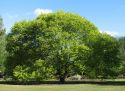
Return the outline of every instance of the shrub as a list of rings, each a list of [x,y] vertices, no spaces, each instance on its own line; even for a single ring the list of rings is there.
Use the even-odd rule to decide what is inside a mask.
[[[46,63],[45,65],[44,60],[39,60],[41,59],[37,60],[36,61],[33,65],[29,67],[24,65],[22,66],[19,65],[18,67],[17,65],[13,71],[14,79],[18,81],[39,81],[44,80],[48,78],[51,78],[52,76],[52,69],[50,67],[46,67]]]

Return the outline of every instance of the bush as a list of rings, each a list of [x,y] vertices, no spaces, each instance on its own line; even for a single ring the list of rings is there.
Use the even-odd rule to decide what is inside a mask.
[[[48,67],[46,67],[46,63],[45,65],[44,60],[35,60],[37,61],[33,64],[34,65],[29,67],[24,65],[23,66],[19,66],[21,65],[15,67],[15,69],[13,71],[14,79],[18,81],[39,81],[44,80],[50,78],[52,78],[52,69]]]

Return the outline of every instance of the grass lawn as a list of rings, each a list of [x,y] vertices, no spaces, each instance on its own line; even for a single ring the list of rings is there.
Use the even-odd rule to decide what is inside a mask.
[[[84,84],[80,84],[74,85],[76,84],[72,85],[2,85],[1,83],[0,87],[0,91],[125,91],[125,86],[110,85],[98,85]]]

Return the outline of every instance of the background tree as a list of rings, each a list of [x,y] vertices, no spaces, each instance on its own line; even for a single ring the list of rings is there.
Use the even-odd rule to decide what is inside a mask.
[[[120,49],[119,47],[120,54],[119,55],[122,62],[122,69],[121,73],[124,77],[125,73],[125,37],[121,37],[120,39],[119,37]]]
[[[122,55],[120,55],[123,61],[125,60],[125,37],[121,37],[120,39],[119,37],[120,49],[120,54]]]
[[[5,49],[6,45],[5,36],[6,36],[5,34],[5,30],[3,26],[3,21],[1,17],[0,18],[0,71],[3,71],[4,69],[4,62],[6,57],[6,53],[5,55],[6,51]]]
[[[119,55],[119,47],[120,47],[119,43],[117,39],[107,34],[103,33],[101,34],[95,38],[98,38],[93,41],[94,44],[90,44],[90,45],[92,48],[92,53],[90,57],[90,58],[86,64],[87,69],[86,71],[87,75],[91,78],[108,78],[117,77],[117,75],[118,75],[120,71],[121,61]]]

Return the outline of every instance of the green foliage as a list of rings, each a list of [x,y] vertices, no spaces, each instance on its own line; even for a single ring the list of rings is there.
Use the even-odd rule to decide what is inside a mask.
[[[35,61],[36,60],[40,59],[40,55],[38,54],[40,53],[38,49],[39,49],[38,44],[36,40],[37,36],[37,23],[35,23],[35,21],[30,22],[24,21],[23,21],[19,23],[16,23],[12,29],[12,33],[10,33],[7,37],[7,42],[8,40],[7,44],[6,49],[7,50],[9,54],[5,63],[6,69],[6,74],[8,75],[12,75],[12,72],[14,68],[18,65],[25,65],[29,66],[33,64]]]
[[[87,65],[87,71],[88,69],[87,74],[92,78],[107,78],[116,77],[118,74],[121,62],[120,63],[120,59],[118,55],[119,53],[119,45],[118,41],[114,38],[106,34],[100,34],[100,35],[96,41],[95,42],[93,46],[92,44],[92,51],[93,51],[91,56],[86,65]]]
[[[31,75],[33,74],[29,74],[30,70],[30,68],[25,66],[16,66],[13,72],[14,72],[14,76],[16,80],[17,79],[19,81],[29,81],[27,80],[31,79]]]
[[[8,34],[7,39],[7,46],[6,48],[9,54],[5,63],[6,69],[6,74],[9,76],[14,76],[17,80],[21,79],[22,80],[26,80],[30,79],[41,80],[47,78],[49,73],[57,78],[59,78],[61,82],[64,82],[66,77],[77,74],[82,75],[84,74],[91,77],[93,76],[94,78],[103,77],[113,76],[114,72],[117,68],[119,65],[119,60],[117,56],[118,52],[118,47],[117,40],[114,38],[110,36],[105,34],[101,34],[98,30],[96,26],[89,21],[82,17],[78,15],[70,13],[68,13],[60,11],[60,12],[42,15],[31,21],[23,21],[15,23],[15,24],[12,28],[11,33]],[[45,60],[43,62],[37,65],[36,60],[40,60],[39,59]],[[29,67],[33,67],[36,71],[33,70]],[[53,73],[47,71],[52,71],[53,69]],[[48,67],[50,68],[46,69],[47,65]],[[42,65],[45,63],[46,65]],[[31,78],[26,78],[29,77]]]
[[[8,35],[7,40],[7,46],[6,48],[9,54],[5,63],[6,67],[6,74],[9,75],[13,75],[13,70],[16,66],[21,65],[25,65],[29,67],[29,66],[34,64],[35,60],[42,59],[47,63],[54,69],[54,73],[57,78],[64,78],[69,75],[71,69],[71,72],[74,64],[74,68],[78,68],[75,65],[79,66],[80,63],[84,63],[84,58],[86,61],[86,56],[85,56],[89,49],[85,44],[83,40],[86,38],[87,40],[87,36],[91,30],[96,31],[97,31],[97,28],[92,24],[84,18],[81,17],[81,16],[69,13],[61,12],[56,12],[58,13],[54,13],[40,16],[36,19],[32,21],[22,21],[17,23],[13,26],[10,34]],[[82,65],[79,67],[82,68]]]
[[[39,60],[41,59],[37,60],[36,61],[33,65],[29,67],[25,65],[21,66],[20,65],[16,66],[14,70],[13,69],[14,78],[15,80],[20,81],[39,81],[47,79],[52,78],[52,69],[50,67],[44,66],[46,65],[44,61],[45,60]]]
[[[122,69],[120,74],[124,75],[125,73],[125,37],[121,37],[120,39],[119,37],[120,49],[119,47],[120,52],[119,55],[122,62],[122,68],[120,69]]]
[[[3,27],[3,22],[1,16],[0,19],[0,71],[2,71],[3,73],[4,69],[4,63],[6,56],[6,49],[5,51],[6,44],[5,37],[6,37],[5,33],[5,29]]]
[[[120,47],[119,51],[120,49],[120,54],[121,60],[122,60],[124,65],[125,65],[125,61],[124,63],[125,57],[125,37],[120,37],[122,38],[119,38]]]

